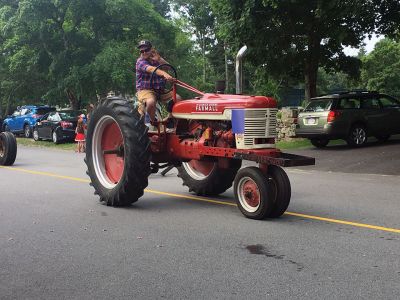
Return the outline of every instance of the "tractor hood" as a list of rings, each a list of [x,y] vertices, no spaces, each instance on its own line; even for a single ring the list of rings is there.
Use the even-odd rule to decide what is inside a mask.
[[[200,119],[214,119],[229,120],[232,109],[257,109],[276,108],[277,104],[275,99],[270,97],[260,96],[229,95],[229,94],[205,94],[204,96],[198,99],[186,100],[176,103],[173,108],[172,113],[175,118]]]

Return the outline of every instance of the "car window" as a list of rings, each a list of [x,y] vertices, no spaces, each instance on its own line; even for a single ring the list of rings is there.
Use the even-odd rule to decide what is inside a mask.
[[[50,114],[49,115],[48,120],[50,121],[57,122],[61,120],[60,115],[59,117],[58,113],[52,113]]]
[[[380,107],[379,100],[375,98],[367,98],[362,101],[361,107],[365,109],[379,109]]]
[[[383,107],[385,108],[400,107],[400,102],[395,99],[383,96],[379,99],[382,106]]]
[[[41,117],[41,119],[42,121],[47,120],[49,114],[45,114],[45,115]]]
[[[20,112],[21,113],[19,110],[15,110],[17,111],[13,111],[15,112],[11,115],[14,116],[20,116]]]
[[[59,112],[59,114],[62,120],[64,120],[77,119],[78,117],[81,113],[82,112],[76,111],[62,111],[64,112]]]
[[[360,103],[360,99],[354,98],[345,98],[341,99],[339,104],[338,107],[340,109],[359,109],[361,105]]]
[[[27,108],[23,108],[21,111],[21,115],[26,115],[28,111],[28,109]]]
[[[54,117],[55,113],[50,113],[47,119],[49,121],[54,121]]]
[[[313,99],[315,100],[311,100],[309,104],[306,107],[304,111],[312,111],[317,112],[322,111],[326,111],[330,110],[332,103],[332,99]]]
[[[55,110],[54,108],[48,107],[49,108],[45,107],[41,107],[36,109],[36,113],[40,115],[43,115],[47,113]]]

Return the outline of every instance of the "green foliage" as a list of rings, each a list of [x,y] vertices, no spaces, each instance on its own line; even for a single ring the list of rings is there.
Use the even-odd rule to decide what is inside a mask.
[[[191,42],[173,23],[166,20],[155,10],[152,4],[144,0],[67,0],[63,1],[53,0],[25,0],[17,2],[2,0],[0,11],[0,25],[3,29],[0,33],[0,49],[3,54],[0,58],[0,98],[0,115],[2,107],[14,106],[14,102],[22,103],[38,101],[63,105],[72,101],[85,103],[96,101],[98,95],[103,95],[111,90],[130,94],[134,94],[134,69],[138,53],[136,47],[138,41],[143,38],[150,39],[169,61],[177,67],[195,65],[190,55]],[[167,1],[160,1],[160,8],[166,7]]]
[[[363,88],[357,80],[353,79],[347,74],[343,72],[328,72],[321,68],[319,68],[318,73],[318,94],[326,94],[341,91],[358,89]]]
[[[252,77],[250,80],[252,86],[253,92],[253,94],[268,96],[275,98],[279,103],[280,98],[279,93],[281,87],[280,83],[273,79],[269,74],[268,70],[264,67],[259,67],[257,68],[256,68]]]
[[[306,94],[308,98],[316,94],[316,85],[318,66],[338,71],[344,71],[356,78],[359,65],[358,59],[346,57],[343,52],[343,46],[351,46],[356,47],[361,45],[364,35],[373,31],[379,12],[377,8],[380,4],[374,1],[334,0],[307,1],[293,0],[246,0],[240,1],[218,0],[211,0],[211,6],[217,19],[219,36],[224,40],[228,41],[237,49],[245,43],[250,48],[248,57],[254,65],[267,65],[271,75],[277,78],[289,78],[293,80],[304,80],[306,88]]]
[[[368,89],[375,90],[393,95],[400,96],[400,43],[389,39],[384,39],[377,43],[374,50],[369,54],[363,57],[362,62],[363,62],[362,73],[362,80]]]

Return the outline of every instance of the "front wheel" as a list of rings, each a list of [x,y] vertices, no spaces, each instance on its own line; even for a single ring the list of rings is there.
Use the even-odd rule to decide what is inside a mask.
[[[267,174],[269,179],[269,183],[273,189],[274,193],[273,204],[273,208],[269,217],[274,218],[281,217],[287,209],[289,205],[291,197],[291,187],[289,179],[285,171],[281,167],[273,165],[269,165],[267,170]]]
[[[148,177],[150,173],[150,141],[147,134],[148,129],[139,113],[126,100],[117,97],[108,99],[101,103],[93,110],[87,131],[86,148],[86,156],[85,161],[87,165],[88,169],[87,173],[90,177],[91,183],[95,190],[95,194],[99,195],[101,201],[110,206],[126,206],[135,202],[143,195],[144,191],[148,184]]]
[[[39,134],[37,128],[34,128],[33,133],[33,137],[34,141],[39,141],[40,139]]]
[[[30,138],[32,134],[32,132],[30,127],[27,123],[25,126],[24,124],[24,134],[25,138]]]
[[[269,183],[267,178],[258,167],[247,167],[240,170],[235,177],[234,186],[234,193],[239,210],[248,218],[255,219],[263,219],[269,217],[274,207],[274,192]]]
[[[52,140],[54,144],[59,144],[60,142],[59,136],[58,135],[57,130],[54,130],[52,133]]]
[[[15,136],[12,133],[8,132],[4,132],[0,133],[0,165],[7,166],[8,166],[12,165],[15,161],[17,153],[17,144]]]

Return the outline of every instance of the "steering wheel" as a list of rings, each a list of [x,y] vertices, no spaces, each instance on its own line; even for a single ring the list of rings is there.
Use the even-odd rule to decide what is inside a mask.
[[[161,68],[165,68],[162,70],[166,72],[169,74],[174,78],[177,78],[177,73],[175,69],[172,65],[168,64],[162,64],[155,68],[155,69],[151,74],[150,82],[150,86],[153,87],[153,85],[154,77],[159,75],[156,75],[156,71]],[[166,81],[166,84],[164,90],[159,93],[161,94],[167,94],[173,90],[173,83],[171,82]]]

